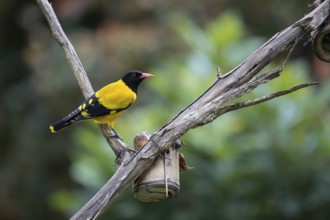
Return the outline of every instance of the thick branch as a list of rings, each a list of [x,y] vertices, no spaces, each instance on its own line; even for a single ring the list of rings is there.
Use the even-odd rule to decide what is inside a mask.
[[[259,49],[241,64],[227,74],[225,78],[220,78],[200,97],[194,102],[178,114],[174,119],[164,126],[151,137],[146,145],[131,157],[127,155],[128,160],[124,161],[113,176],[91,200],[80,210],[71,219],[96,219],[133,180],[143,173],[162,152],[167,150],[175,141],[185,133],[192,128],[200,126],[210,122],[221,114],[214,115],[214,112],[223,113],[228,111],[228,105],[225,104],[233,99],[241,96],[261,84],[278,76],[280,71],[274,71],[255,77],[255,75],[269,63],[279,56],[304,36],[317,29],[322,24],[329,14],[330,4],[330,0],[325,0],[321,4],[300,20],[274,36]],[[53,22],[58,23],[56,17],[47,17],[51,8],[46,0],[36,0],[41,5],[46,4],[50,9],[46,10],[41,6],[54,32]],[[66,40],[68,38],[54,34],[55,37],[59,37]],[[63,47],[67,45],[58,40]],[[248,102],[242,105],[249,106]],[[231,107],[232,111],[236,107]],[[58,24],[55,29],[60,27]],[[77,65],[81,65],[79,61]]]
[[[297,41],[301,39],[312,31],[318,29],[327,18],[329,14],[330,0],[326,0],[312,11],[294,24],[282,31],[276,34],[241,64],[228,73],[225,78],[220,78],[197,100],[185,109],[168,124],[164,126],[162,130],[165,132],[169,130],[175,135],[175,139],[179,137],[190,129],[204,124],[203,121],[217,108],[221,108],[221,106],[211,106],[207,104],[220,96],[226,99],[223,94],[235,88],[239,87],[250,80],[255,75],[269,63],[285,52],[292,45],[296,44]],[[202,112],[206,113],[203,115],[199,114]],[[221,104],[219,101],[217,104]]]

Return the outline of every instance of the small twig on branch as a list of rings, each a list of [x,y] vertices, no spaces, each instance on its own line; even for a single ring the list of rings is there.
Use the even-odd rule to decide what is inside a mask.
[[[243,102],[234,103],[226,106],[225,110],[222,114],[239,109],[248,107],[262,103],[273,99],[287,94],[292,93],[296,91],[310,86],[319,85],[319,83],[317,82],[312,82],[310,83],[306,83],[295,86],[290,89],[276,92],[266,96],[262,96],[262,97],[251,100],[250,100]]]
[[[317,83],[307,83],[296,86],[291,89],[277,92],[271,94],[257,99],[247,101],[228,105],[223,104],[234,98],[238,98],[251,91],[260,85],[276,78],[280,76],[280,74],[283,70],[293,51],[299,40],[303,38],[303,36],[299,36],[290,47],[289,51],[281,65],[277,68],[265,73],[256,76],[241,86],[234,88],[230,90],[224,94],[215,98],[209,103],[208,102],[204,108],[205,110],[211,107],[208,105],[214,106],[218,106],[221,108],[214,108],[214,111],[206,117],[203,121],[195,126],[198,127],[211,122],[216,118],[225,113],[231,111],[247,107],[261,103],[277,97],[282,96],[295,91],[302,88],[309,86],[319,84]],[[221,100],[220,102],[217,100]]]

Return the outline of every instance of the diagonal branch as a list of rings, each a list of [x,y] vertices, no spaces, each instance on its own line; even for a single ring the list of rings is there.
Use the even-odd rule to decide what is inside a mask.
[[[170,148],[173,143],[186,132],[193,128],[209,123],[222,114],[226,112],[245,107],[265,101],[278,96],[283,95],[309,85],[310,84],[303,84],[288,90],[275,93],[265,97],[243,103],[239,103],[226,105],[229,101],[245,94],[263,83],[279,76],[280,70],[275,70],[255,77],[256,74],[272,61],[286,51],[304,36],[319,28],[329,15],[330,4],[330,0],[325,0],[317,6],[301,19],[284,30],[276,34],[248,58],[243,62],[223,77],[218,79],[206,92],[190,105],[184,109],[172,120],[157,131],[149,140],[145,146],[132,156],[129,154],[124,154],[125,158],[113,176],[71,219],[94,219],[98,218],[123,190],[129,186],[136,178],[149,168],[155,159],[163,152]],[[45,0],[36,0],[47,19],[51,27],[53,34],[63,49],[75,74],[79,74],[86,75],[78,58],[60,26],[54,13],[49,3]],[[87,93],[85,90],[84,95],[90,95],[92,90],[89,82],[87,76],[75,76],[80,84],[87,85]],[[122,156],[122,152],[127,152],[125,143],[118,143],[117,147],[111,146],[118,157]],[[110,138],[111,134],[106,133],[105,136]],[[70,61],[71,57],[75,62]],[[80,85],[83,91],[83,86]],[[109,143],[112,144],[110,139]]]
[[[310,83],[306,83],[295,86],[287,90],[279,91],[266,96],[262,96],[262,97],[251,100],[245,101],[246,102],[241,102],[230,104],[224,107],[221,112],[217,112],[218,117],[219,116],[225,113],[243,108],[249,107],[255,105],[271,100],[275,98],[289,94],[301,89],[311,86],[317,85],[320,83],[316,82],[312,82]]]
[[[45,0],[36,0],[39,6],[46,18],[51,29],[53,35],[63,50],[65,55],[76,78],[84,96],[86,99],[93,95],[94,91],[90,82],[88,78],[85,70],[74,48],[69,40],[65,34],[49,2]]]

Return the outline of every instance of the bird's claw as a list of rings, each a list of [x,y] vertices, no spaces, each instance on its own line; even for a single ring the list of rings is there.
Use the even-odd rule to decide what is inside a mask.
[[[114,139],[115,138],[120,139],[122,142],[123,140],[119,135],[113,128],[112,130],[114,134],[115,135],[111,135],[110,138]]]

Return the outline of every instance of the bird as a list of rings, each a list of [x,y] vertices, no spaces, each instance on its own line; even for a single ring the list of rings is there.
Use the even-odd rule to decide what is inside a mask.
[[[105,86],[96,92],[83,103],[64,118],[50,125],[50,131],[54,133],[75,123],[80,121],[91,120],[99,124],[108,124],[109,127],[113,129],[114,127],[114,121],[128,108],[134,103],[137,97],[137,91],[138,87],[143,80],[155,76],[152,74],[146,73],[136,70],[132,70],[127,73],[119,80],[115,82],[109,84]]]

